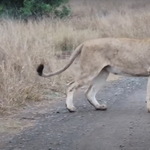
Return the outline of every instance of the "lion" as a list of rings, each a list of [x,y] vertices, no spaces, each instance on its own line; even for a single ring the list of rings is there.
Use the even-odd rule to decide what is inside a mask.
[[[74,81],[70,83],[67,90],[66,107],[71,112],[77,111],[73,103],[73,95],[75,91],[84,85],[89,85],[88,89],[85,93],[87,100],[94,106],[96,110],[106,110],[107,108],[106,103],[99,103],[96,98],[96,95],[101,88],[105,85],[107,77],[111,73],[117,75],[133,77],[148,77],[147,92],[147,109],[150,113],[150,39],[141,39],[119,38],[101,38],[99,39],[94,39],[86,41],[81,44],[76,48],[72,54],[68,63],[65,67],[56,72],[47,74],[43,73],[44,65],[40,64],[37,69],[38,75],[44,77],[51,77],[59,74],[63,72],[68,68],[69,68],[76,58],[79,57],[78,61],[80,66],[79,69],[79,73],[78,77],[76,77]]]

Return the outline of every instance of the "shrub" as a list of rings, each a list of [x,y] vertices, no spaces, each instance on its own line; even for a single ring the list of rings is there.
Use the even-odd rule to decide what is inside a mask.
[[[70,13],[70,9],[68,5],[68,0],[33,0],[13,0],[15,1],[9,0],[3,0],[0,5],[0,14],[3,15],[7,15],[16,18],[28,18],[30,17],[35,18],[39,17],[48,16],[51,14],[52,14],[55,16],[62,18],[69,15]]]

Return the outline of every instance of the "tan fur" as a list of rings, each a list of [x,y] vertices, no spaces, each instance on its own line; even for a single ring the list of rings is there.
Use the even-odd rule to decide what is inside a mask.
[[[67,92],[67,98],[66,102],[67,108],[71,111],[75,111],[75,108],[73,104],[73,93],[80,87],[86,84],[90,83],[91,85],[86,94],[87,99],[90,100],[90,103],[95,106],[96,109],[106,109],[106,106],[102,104],[99,104],[96,99],[95,96],[102,84],[101,83],[106,80],[109,73],[112,73],[120,75],[133,76],[149,77],[150,75],[150,41],[149,39],[145,40],[134,39],[122,38],[103,38],[101,39],[89,40],[80,45],[74,52],[69,62],[64,68],[57,72],[52,74],[48,74],[48,75],[43,74],[43,76],[50,76],[58,74],[62,72],[68,68],[72,63],[75,59],[76,57],[80,55],[80,71],[79,69],[80,74],[78,78],[73,82],[69,85]],[[147,106],[149,113],[150,111],[150,94],[147,94]],[[149,82],[148,90],[150,90],[150,84]]]

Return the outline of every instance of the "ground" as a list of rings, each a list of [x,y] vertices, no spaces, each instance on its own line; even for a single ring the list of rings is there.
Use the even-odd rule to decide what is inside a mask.
[[[77,112],[73,113],[69,113],[66,109],[64,103],[64,98],[54,103],[50,106],[44,106],[43,102],[43,109],[39,109],[33,111],[29,107],[30,112],[21,114],[19,118],[19,114],[17,119],[27,121],[22,125],[28,124],[28,127],[23,128],[22,131],[19,131],[14,134],[9,134],[1,136],[0,147],[1,150],[69,150],[136,150],[150,150],[150,115],[146,109],[146,103],[145,99],[146,93],[146,86],[147,78],[122,78],[119,80],[108,82],[104,89],[100,91],[97,97],[102,100],[107,100],[108,106],[108,111],[95,111],[93,107],[88,103],[83,95],[83,89],[76,94],[75,99],[75,104],[78,108]]]

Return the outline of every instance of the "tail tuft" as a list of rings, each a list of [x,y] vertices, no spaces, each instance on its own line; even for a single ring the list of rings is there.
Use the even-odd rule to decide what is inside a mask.
[[[37,67],[37,72],[39,76],[42,76],[43,72],[44,66],[45,65],[41,64]]]

